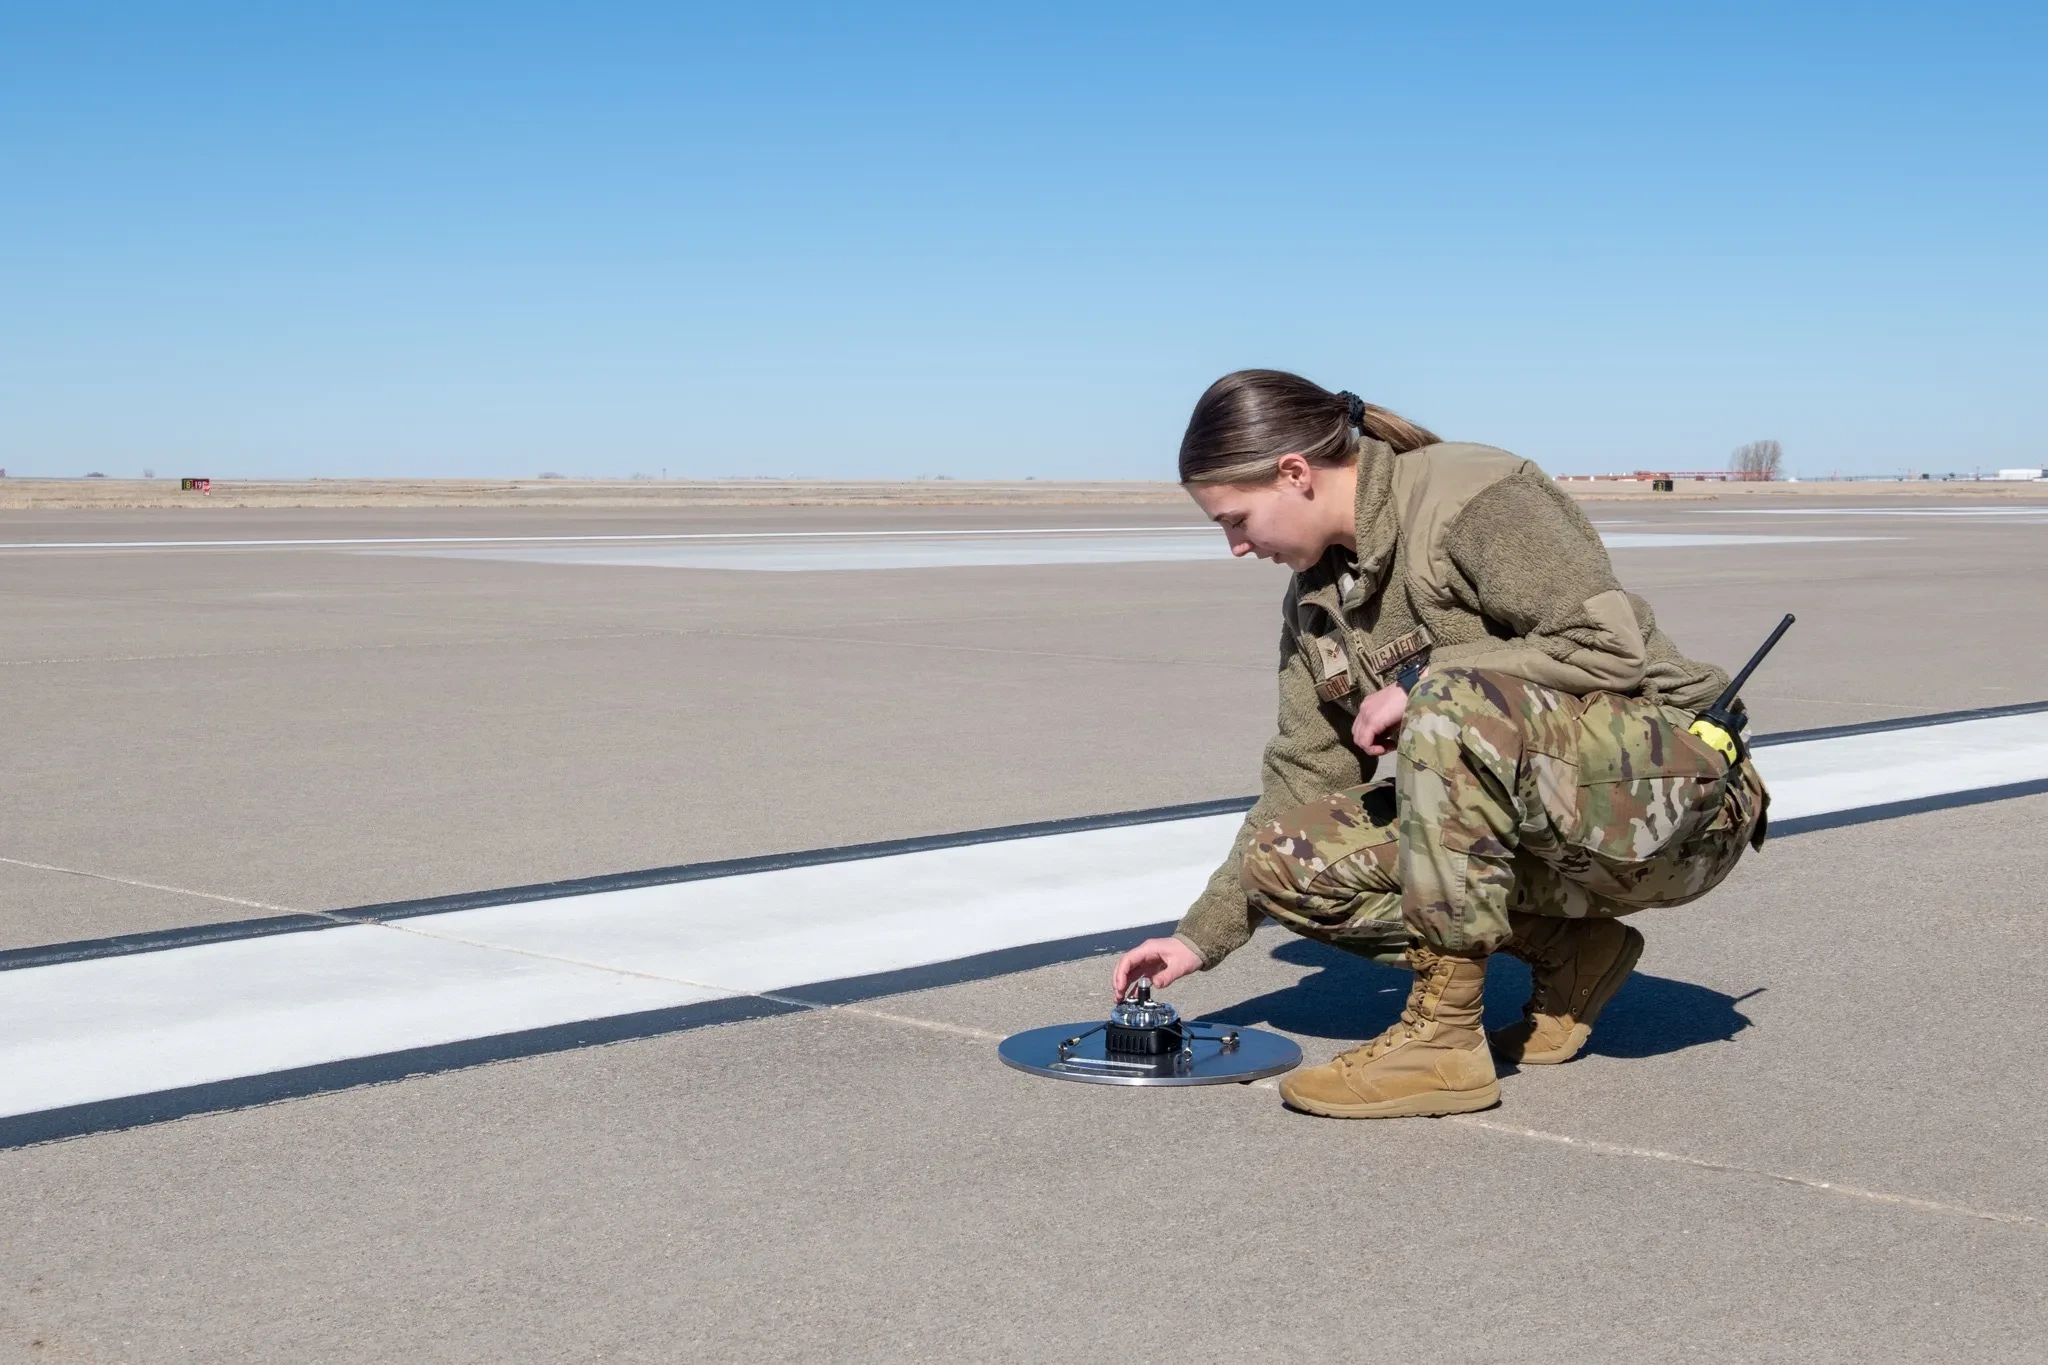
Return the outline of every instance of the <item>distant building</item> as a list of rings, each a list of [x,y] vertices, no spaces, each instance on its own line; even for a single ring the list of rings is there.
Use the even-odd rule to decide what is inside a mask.
[[[1999,469],[1995,477],[1998,481],[2041,481],[2044,477],[2044,470],[2040,468]]]

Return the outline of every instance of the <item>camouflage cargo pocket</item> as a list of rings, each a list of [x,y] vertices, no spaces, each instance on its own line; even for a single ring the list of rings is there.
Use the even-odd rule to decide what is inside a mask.
[[[1723,759],[1688,732],[1690,717],[1682,711],[1603,693],[1585,698],[1578,717],[1576,764],[1537,756],[1531,765],[1536,801],[1552,828],[1525,832],[1524,849],[1593,892],[1629,904],[1659,903],[1662,895],[1660,865],[1684,856],[1688,843],[1702,836],[1724,814]]]
[[[1242,884],[1253,906],[1296,933],[1368,956],[1406,952],[1398,874],[1397,807],[1393,783],[1383,782],[1347,789],[1288,811],[1254,832],[1242,865]]]
[[[1670,906],[1690,901],[1717,887],[1733,868],[1760,829],[1769,797],[1753,767],[1747,763],[1725,783],[1707,819],[1648,863],[1631,871],[1631,904]]]

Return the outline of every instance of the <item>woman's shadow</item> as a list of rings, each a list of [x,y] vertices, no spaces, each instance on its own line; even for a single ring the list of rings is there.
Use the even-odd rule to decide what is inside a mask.
[[[1394,1021],[1403,1006],[1412,976],[1404,969],[1384,966],[1307,939],[1294,939],[1277,947],[1272,954],[1279,961],[1321,969],[1291,986],[1204,1014],[1203,1018],[1241,1026],[1268,1025],[1299,1035],[1357,1041],[1375,1036]],[[1636,972],[1605,1008],[1586,1052],[1614,1057],[1635,1058],[1659,1055],[1706,1043],[1729,1040],[1751,1023],[1736,1007],[1763,988],[1736,997],[1692,983]],[[1490,961],[1484,1024],[1492,1030],[1519,1019],[1521,1002],[1528,998],[1528,967],[1499,953]]]

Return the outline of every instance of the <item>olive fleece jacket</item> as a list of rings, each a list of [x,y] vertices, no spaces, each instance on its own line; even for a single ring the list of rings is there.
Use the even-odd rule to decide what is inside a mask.
[[[1370,780],[1375,761],[1351,744],[1350,726],[1360,700],[1417,666],[1493,669],[1580,697],[1597,691],[1644,697],[1697,713],[1728,684],[1725,672],[1686,658],[1657,627],[1648,603],[1620,588],[1601,538],[1576,504],[1532,463],[1491,447],[1447,442],[1397,456],[1383,442],[1361,440],[1356,510],[1358,554],[1339,548],[1292,580],[1283,603],[1277,731],[1264,750],[1261,795],[1235,837],[1230,853],[1175,931],[1209,968],[1247,941],[1259,920],[1239,882],[1239,866],[1253,830],[1290,808]]]

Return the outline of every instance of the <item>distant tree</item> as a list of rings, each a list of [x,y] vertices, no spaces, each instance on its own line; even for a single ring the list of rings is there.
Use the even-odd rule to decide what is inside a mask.
[[[155,476],[153,468],[146,468],[142,471],[142,475],[145,480],[153,480]]]
[[[1774,481],[1782,476],[1783,453],[1780,441],[1768,439],[1749,443],[1737,448],[1733,453],[1729,467],[1731,471],[1755,480]]]

